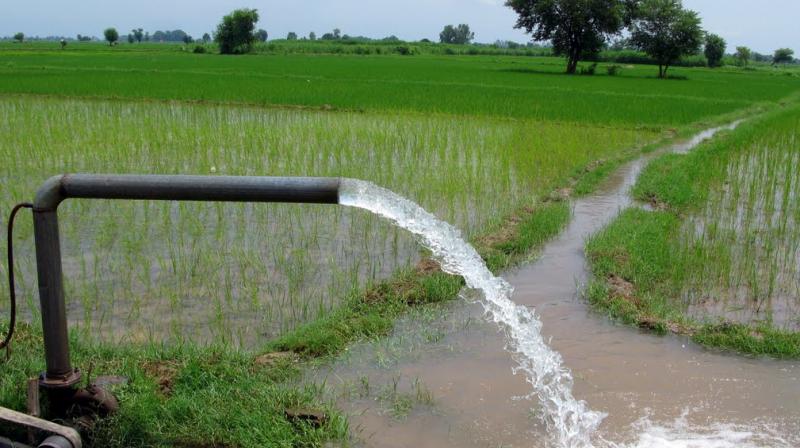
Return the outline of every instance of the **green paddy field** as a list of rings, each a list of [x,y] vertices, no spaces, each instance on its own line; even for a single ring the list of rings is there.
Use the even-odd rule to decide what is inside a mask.
[[[668,306],[649,312],[668,322],[721,316],[694,306],[701,291],[737,288],[746,303],[785,300],[798,310],[798,283],[784,282],[798,255],[797,176],[797,148],[799,71],[780,68],[674,68],[675,79],[658,80],[656,66],[625,65],[612,77],[601,63],[595,76],[565,76],[561,58],[491,55],[411,55],[258,54],[238,57],[191,53],[173,45],[109,46],[72,43],[63,51],[45,44],[0,44],[0,210],[32,199],[37,187],[50,176],[68,172],[306,176],[340,176],[369,180],[406,196],[463,230],[496,272],[527,258],[569,220],[568,195],[587,194],[616,166],[659,144],[721,122],[758,115],[757,121],[683,159],[659,159],[635,188],[638,197],[659,204],[659,212],[628,211],[589,247],[603,263],[595,273],[625,275]],[[96,446],[220,446],[312,446],[347,439],[348,423],[315,387],[296,380],[306,366],[333,358],[355,340],[382,337],[409,307],[454,299],[462,281],[421,267],[426,257],[412,237],[360,211],[316,206],[71,201],[62,206],[61,223],[68,305],[76,362],[100,374],[127,375],[132,381],[118,391],[123,411],[97,429]],[[17,272],[24,324],[0,382],[0,404],[22,409],[21,381],[43,369],[31,225],[22,218],[17,231]],[[614,258],[629,243],[631,219],[634,231],[665,232],[639,257],[622,260]],[[292,423],[283,416],[287,407],[323,408],[330,417],[322,427]],[[765,214],[738,219],[730,207],[743,197]],[[745,345],[697,331],[698,341],[750,352]],[[738,261],[743,255],[752,260],[782,258],[765,272]],[[757,318],[761,335],[797,330]],[[7,307],[6,271],[0,279],[0,311]],[[789,338],[783,355],[798,356],[797,342]],[[750,335],[748,318],[728,325]],[[608,305],[614,315],[635,323],[637,319]],[[596,302],[609,303],[601,283]],[[768,289],[749,295],[755,283]]]

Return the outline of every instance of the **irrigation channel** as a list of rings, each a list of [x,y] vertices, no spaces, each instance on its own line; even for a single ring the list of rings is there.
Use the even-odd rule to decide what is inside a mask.
[[[349,413],[357,445],[373,447],[624,447],[800,447],[800,365],[794,362],[750,358],[705,350],[678,336],[659,337],[613,323],[603,315],[592,312],[581,298],[581,289],[589,277],[583,250],[585,238],[599,230],[623,208],[634,205],[628,193],[643,167],[655,156],[668,151],[687,152],[722,129],[733,129],[738,123],[705,131],[690,140],[647,155],[619,169],[594,195],[573,201],[574,216],[566,231],[546,246],[537,261],[505,274],[507,281],[491,275],[471,246],[463,242],[454,228],[439,221],[409,201],[369,184],[351,183],[342,203],[376,212],[418,235],[446,270],[464,276],[467,286],[463,294],[468,300],[454,302],[430,315],[422,313],[402,321],[390,339],[354,347],[342,361],[314,373],[315,379],[335,388],[339,405]]]

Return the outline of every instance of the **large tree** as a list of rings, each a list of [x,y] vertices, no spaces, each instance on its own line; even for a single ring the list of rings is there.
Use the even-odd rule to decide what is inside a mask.
[[[14,40],[15,40],[20,43],[22,43],[23,42],[25,37],[24,33],[20,32],[17,32],[14,36]]]
[[[726,50],[726,42],[722,37],[715,34],[707,34],[705,41],[705,48],[704,53],[709,67],[718,67],[722,65],[722,61]]]
[[[255,31],[256,24],[260,18],[256,9],[237,9],[228,15],[224,16],[216,31],[215,39],[219,46],[221,54],[242,54],[250,52],[253,44],[257,38]]]
[[[104,36],[106,41],[108,41],[110,46],[114,45],[119,39],[119,34],[117,30],[115,28],[111,27],[104,30]]]
[[[775,51],[773,58],[773,64],[783,64],[792,63],[794,60],[794,50],[787,48],[782,48]]]
[[[465,24],[460,24],[457,26],[449,25],[445,26],[443,30],[440,34],[440,39],[441,43],[456,44],[461,44],[461,45],[470,43],[474,38],[474,34],[470,29],[469,25]]]
[[[751,58],[752,53],[749,47],[743,46],[739,46],[734,56],[737,65],[743,67],[747,67]]]
[[[631,43],[655,59],[659,65],[659,78],[666,78],[669,67],[676,62],[683,56],[698,53],[703,41],[703,33],[700,19],[696,12],[684,9],[681,0],[641,0],[637,5],[631,21]]]
[[[555,55],[567,56],[567,73],[574,74],[581,59],[599,52],[608,37],[619,32],[623,24],[625,5],[622,0],[507,0],[505,5],[512,8],[519,16],[515,28],[525,29],[537,41],[551,41]]]

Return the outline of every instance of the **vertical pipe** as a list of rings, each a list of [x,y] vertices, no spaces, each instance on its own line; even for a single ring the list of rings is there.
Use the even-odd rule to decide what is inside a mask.
[[[69,387],[80,379],[71,367],[63,282],[57,210],[34,210],[33,216],[39,291],[40,299],[46,363],[47,369],[42,381],[43,387]]]

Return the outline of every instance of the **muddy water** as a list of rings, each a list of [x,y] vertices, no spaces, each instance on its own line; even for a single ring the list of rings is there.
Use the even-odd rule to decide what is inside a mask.
[[[544,324],[543,334],[573,372],[575,397],[588,402],[590,408],[608,414],[593,440],[596,446],[800,446],[800,367],[797,363],[739,357],[707,351],[678,336],[657,337],[612,322],[588,309],[578,294],[588,275],[583,250],[585,238],[598,230],[631,202],[627,192],[653,154],[623,167],[592,196],[574,201],[574,218],[562,235],[547,245],[537,261],[505,275],[516,290],[513,300],[535,309]],[[515,363],[503,348],[504,338],[493,325],[484,321],[482,308],[468,299],[405,320],[389,340],[357,347],[341,363],[319,374],[330,385],[339,385],[338,403],[350,414],[356,445],[373,447],[548,447],[548,438],[536,415],[539,404],[528,396],[530,388],[521,375],[511,374]],[[715,133],[714,129],[668,150],[684,152]]]

